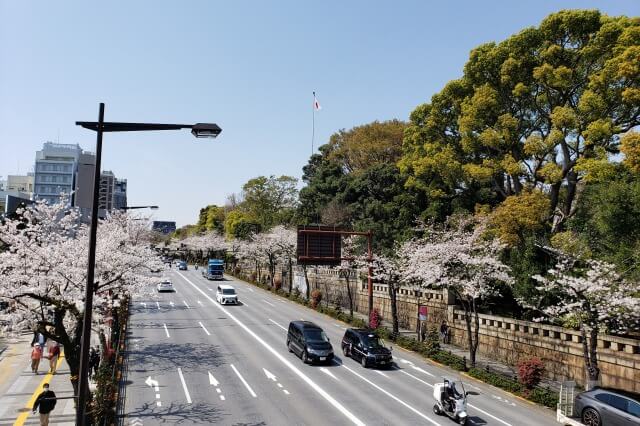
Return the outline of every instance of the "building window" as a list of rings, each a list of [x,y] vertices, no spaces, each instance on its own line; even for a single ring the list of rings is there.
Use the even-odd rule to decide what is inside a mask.
[[[51,179],[52,182],[56,182],[58,181],[58,177],[56,176],[52,176]]]

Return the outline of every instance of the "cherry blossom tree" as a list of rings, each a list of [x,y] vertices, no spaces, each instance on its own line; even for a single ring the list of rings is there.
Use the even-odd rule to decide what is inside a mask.
[[[283,264],[287,266],[289,286],[289,294],[292,290],[293,278],[293,261],[296,257],[297,253],[297,234],[295,230],[287,228],[283,226],[277,226],[273,228],[271,232],[276,240],[280,250],[280,254]]]
[[[184,245],[185,248],[191,252],[197,252],[196,257],[202,258],[209,255],[212,252],[222,252],[227,250],[230,248],[230,244],[226,241],[224,237],[214,231],[199,235],[192,235],[180,241],[180,243]]]
[[[349,303],[350,317],[353,317],[354,303],[354,290],[350,279],[352,274],[357,271],[357,266],[356,255],[358,246],[357,245],[357,236],[350,236],[342,240],[342,255],[343,259],[340,264],[333,268],[337,270],[340,277],[344,278],[346,285],[348,301]]]
[[[544,294],[552,293],[560,299],[558,304],[541,309],[544,315],[553,320],[574,320],[582,334],[583,356],[588,380],[594,382],[599,379],[600,371],[598,364],[597,343],[598,334],[602,331],[622,333],[632,329],[637,329],[640,324],[640,286],[625,279],[615,271],[614,266],[605,262],[595,260],[581,261],[562,254],[555,268],[549,270],[547,276],[533,276],[541,284],[537,289]]]
[[[489,240],[484,238],[485,228],[483,223],[473,223],[474,219],[462,218],[451,218],[445,227],[439,228],[434,225],[428,227],[425,237],[407,243],[400,249],[399,257],[403,258],[402,280],[406,282],[420,283],[423,287],[445,288],[453,292],[464,311],[471,365],[475,367],[479,328],[479,306],[482,300],[490,296],[500,295],[497,284],[502,283],[510,285],[513,283],[509,267],[500,261],[499,256],[503,246],[497,239]]]
[[[3,334],[17,333],[30,329],[64,345],[65,357],[70,368],[72,385],[77,393],[79,364],[88,251],[88,226],[80,222],[77,211],[66,206],[66,199],[57,204],[51,205],[41,202],[20,211],[17,218],[5,220],[0,226],[0,240],[7,249],[0,254],[0,299],[9,302],[9,308],[0,317]],[[157,255],[150,247],[150,236],[147,223],[136,220],[126,213],[117,213],[100,222],[98,227],[92,329],[100,335],[106,330],[105,319],[125,296],[143,293],[154,280],[149,271],[160,269],[161,265]]]

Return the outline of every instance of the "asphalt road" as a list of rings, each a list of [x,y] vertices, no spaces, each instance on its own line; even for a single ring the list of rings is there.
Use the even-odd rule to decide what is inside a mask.
[[[396,367],[390,370],[363,369],[357,361],[342,358],[340,343],[346,325],[292,302],[235,279],[227,278],[225,283],[235,285],[241,304],[237,306],[220,306],[215,300],[216,281],[208,281],[191,267],[188,271],[166,271],[177,292],[159,294],[156,300],[135,300],[131,323],[129,366],[126,390],[125,425],[179,424],[270,425],[454,425],[453,420],[433,414],[432,385],[444,376],[456,375],[450,370],[433,365],[399,347],[393,349]],[[495,388],[464,378],[465,387],[470,393],[468,400],[471,425],[543,426],[556,424],[554,413],[520,400]],[[331,366],[307,366],[284,346],[289,320],[312,320],[324,329],[333,344],[336,358]]]

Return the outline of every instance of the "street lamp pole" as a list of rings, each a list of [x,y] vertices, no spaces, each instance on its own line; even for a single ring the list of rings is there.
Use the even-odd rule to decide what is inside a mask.
[[[104,116],[105,103],[100,103],[99,108],[99,118],[97,127],[96,160],[94,172],[94,178],[92,204],[91,222],[89,240],[89,247],[87,277],[85,289],[85,303],[82,327],[80,365],[78,380],[78,393],[76,423],[77,426],[83,426],[85,423],[86,409],[88,392],[88,373],[89,351],[90,346],[94,285],[94,281],[98,217],[99,197],[98,197],[100,182],[100,178]]]
[[[104,103],[100,103],[99,110],[99,122],[75,122],[80,126],[97,132],[96,157],[96,163],[94,173],[94,181],[87,272],[87,279],[85,289],[85,302],[82,325],[80,364],[78,376],[78,387],[76,418],[76,426],[82,426],[86,424],[88,390],[88,371],[89,351],[91,340],[91,329],[94,289],[96,246],[98,219],[99,193],[101,170],[102,141],[104,132],[152,131],[163,130],[176,130],[188,128],[196,138],[216,138],[223,130],[215,123],[177,124],[104,122]]]

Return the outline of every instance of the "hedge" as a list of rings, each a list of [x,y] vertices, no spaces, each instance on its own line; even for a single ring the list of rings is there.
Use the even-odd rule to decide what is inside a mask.
[[[469,375],[482,381],[547,407],[555,409],[558,401],[558,394],[553,391],[538,387],[528,391],[517,381],[506,377],[502,375],[478,368],[471,368],[467,372],[466,359],[447,351],[440,349],[437,330],[430,330],[428,341],[422,342],[415,339],[401,335],[395,335],[385,327],[379,327],[374,331],[380,338],[388,340],[403,348],[420,354],[424,357],[445,365],[457,371],[466,371]],[[355,328],[369,328],[365,320],[351,316],[343,311],[340,306],[328,307],[321,304],[315,310],[338,320],[349,324]],[[310,308],[310,304],[296,288],[291,294],[281,288],[275,289],[266,284],[261,284],[247,278],[241,278],[252,284]]]

